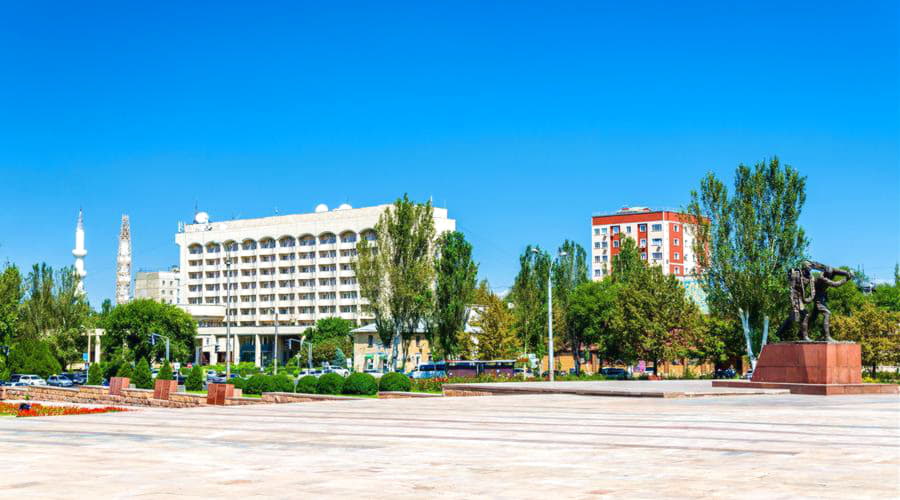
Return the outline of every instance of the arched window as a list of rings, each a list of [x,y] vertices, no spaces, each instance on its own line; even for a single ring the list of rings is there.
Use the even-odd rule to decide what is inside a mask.
[[[319,244],[331,244],[336,243],[337,239],[336,235],[330,232],[326,232],[319,235]]]
[[[282,247],[293,247],[296,245],[296,241],[294,237],[290,236],[282,236],[279,240],[279,246]]]
[[[351,231],[345,231],[340,234],[340,239],[342,243],[355,243],[357,240],[357,236],[355,232]]]
[[[188,249],[190,254],[201,254],[203,250],[203,248],[200,244],[196,243],[192,244],[188,247]]]
[[[311,234],[306,234],[299,237],[299,242],[300,246],[314,246],[316,241],[316,237]]]
[[[206,247],[207,254],[208,253],[219,253],[221,250],[221,246],[217,243],[208,243]]]
[[[242,242],[241,246],[243,250],[254,250],[257,248],[257,244],[255,240],[251,239],[246,239]]]

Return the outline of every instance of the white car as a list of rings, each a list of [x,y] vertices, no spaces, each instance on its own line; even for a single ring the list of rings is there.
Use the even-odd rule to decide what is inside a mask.
[[[331,367],[327,367],[322,370],[322,374],[332,373],[336,373],[344,377],[349,376],[350,372],[349,370],[345,368]]]
[[[28,386],[46,386],[47,384],[46,380],[36,375],[25,375],[15,374],[10,377],[11,385]]]
[[[298,377],[302,377],[310,375],[317,377],[317,378],[323,374],[323,371],[315,369],[304,369],[299,373]]]

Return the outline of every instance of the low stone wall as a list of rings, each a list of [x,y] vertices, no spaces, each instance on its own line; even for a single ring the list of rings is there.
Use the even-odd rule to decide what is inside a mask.
[[[317,394],[296,393],[278,392],[267,392],[262,394],[262,401],[269,403],[291,403],[302,402],[325,401],[340,401],[359,400],[362,398],[358,398],[347,396]]]
[[[377,397],[380,399],[410,398],[420,398],[443,397],[443,394],[422,393],[416,392],[388,391],[382,391],[377,393]]]
[[[462,397],[485,396],[490,396],[494,394],[489,392],[467,390],[455,389],[450,389],[444,386],[443,391],[443,395],[447,397]]]
[[[186,393],[171,393],[168,400],[153,398],[154,390],[120,388],[120,395],[110,395],[108,387],[98,386],[81,386],[74,388],[68,388],[48,386],[30,386],[20,387],[4,387],[0,399],[29,399],[37,401],[46,401],[121,406],[133,406],[179,408],[201,406],[206,404],[206,396]]]

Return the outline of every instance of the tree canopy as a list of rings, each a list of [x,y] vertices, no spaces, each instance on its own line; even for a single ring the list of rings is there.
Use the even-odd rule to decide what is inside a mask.
[[[189,314],[174,305],[160,303],[149,299],[137,299],[114,307],[105,321],[106,330],[102,345],[108,356],[122,355],[126,360],[165,359],[165,341],[152,345],[150,340],[151,334],[155,333],[170,338],[170,355],[173,360],[188,361],[193,355],[195,338],[197,331],[197,324]]]
[[[481,330],[477,337],[477,357],[483,360],[515,358],[520,347],[517,343],[513,328],[513,316],[508,303],[491,291],[487,281],[482,281],[476,292],[476,309],[473,313],[472,325]],[[470,334],[462,333],[466,338]]]
[[[383,343],[392,346],[390,362],[394,369],[399,358],[405,365],[407,346],[421,323],[429,317],[433,305],[434,261],[433,247],[435,236],[433,210],[430,201],[423,204],[415,203],[406,194],[382,213],[375,227],[376,241],[372,242],[363,237],[357,244],[358,255],[354,267],[362,296],[368,300],[368,310],[374,315],[376,328]],[[404,353],[400,353],[401,342]]]
[[[835,338],[860,343],[863,365],[871,367],[873,375],[879,364],[900,364],[900,312],[878,308],[872,302],[866,302],[851,316],[835,316],[832,323],[835,334]]]
[[[594,345],[601,360],[612,360],[623,359],[623,345],[616,336],[612,326],[617,313],[617,300],[618,292],[622,285],[614,280],[608,278],[598,282],[591,281],[583,283],[576,288],[572,294],[567,314],[567,321],[574,331],[578,331],[582,342],[588,345]]]
[[[525,350],[540,356],[547,352],[546,338],[548,333],[547,328],[548,307],[547,300],[547,290],[551,259],[550,255],[538,247],[528,245],[519,258],[520,268],[510,293],[510,298],[514,305],[513,311],[514,327]]]
[[[433,352],[440,352],[446,357],[452,357],[458,354],[459,334],[464,330],[470,305],[475,297],[475,290],[478,267],[472,259],[472,247],[461,232],[445,232],[437,240],[437,257],[435,261],[435,288],[433,314],[429,324],[429,339]]]
[[[584,341],[581,331],[572,327],[569,321],[568,312],[572,295],[577,287],[588,281],[588,270],[586,253],[583,247],[579,244],[569,240],[565,240],[558,250],[558,259],[552,267],[553,304],[554,310],[554,330],[562,341],[561,344],[567,344],[572,351],[575,362],[576,373],[580,373],[581,348]]]

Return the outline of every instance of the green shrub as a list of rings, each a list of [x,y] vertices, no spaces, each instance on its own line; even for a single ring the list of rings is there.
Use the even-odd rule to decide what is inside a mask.
[[[232,384],[235,389],[240,389],[244,390],[248,379],[239,376],[239,377],[232,378],[230,382]]]
[[[132,366],[128,363],[123,363],[119,366],[115,376],[118,377],[125,377],[130,379],[133,378],[133,370]]]
[[[136,388],[145,389],[153,389],[153,383],[149,363],[146,358],[140,360],[134,372],[134,376],[130,382],[134,383]]]
[[[271,392],[294,392],[294,380],[286,374],[279,374],[271,377],[272,381],[273,389]]]
[[[366,373],[352,373],[345,381],[342,390],[343,394],[366,395],[373,395],[377,393],[378,389],[378,385],[375,378],[371,375]]]
[[[95,385],[97,386],[102,385],[103,378],[100,363],[92,363],[89,367],[88,374],[87,385]]]
[[[167,359],[161,367],[158,372],[156,379],[159,380],[174,380],[174,375],[171,366]]]
[[[342,376],[336,373],[327,373],[320,377],[317,382],[317,393],[322,394],[341,394],[345,380]]]
[[[194,365],[190,371],[185,381],[185,386],[186,390],[195,391],[199,391],[203,389],[203,375],[199,365]]]
[[[380,379],[379,386],[379,390],[389,392],[393,391],[408,392],[411,390],[412,384],[409,377],[401,373],[392,372],[386,374]]]
[[[312,375],[307,375],[300,378],[297,383],[295,387],[295,392],[300,393],[313,394],[317,394],[317,383],[318,379]]]
[[[61,366],[54,356],[51,354],[48,343],[40,340],[24,340],[18,342],[11,347],[10,352],[6,361],[10,373],[29,374],[34,374],[44,378],[61,372]]]
[[[257,374],[248,378],[244,384],[243,391],[246,394],[254,394],[258,395],[264,392],[269,392],[268,388],[269,382],[269,376],[262,374]]]

